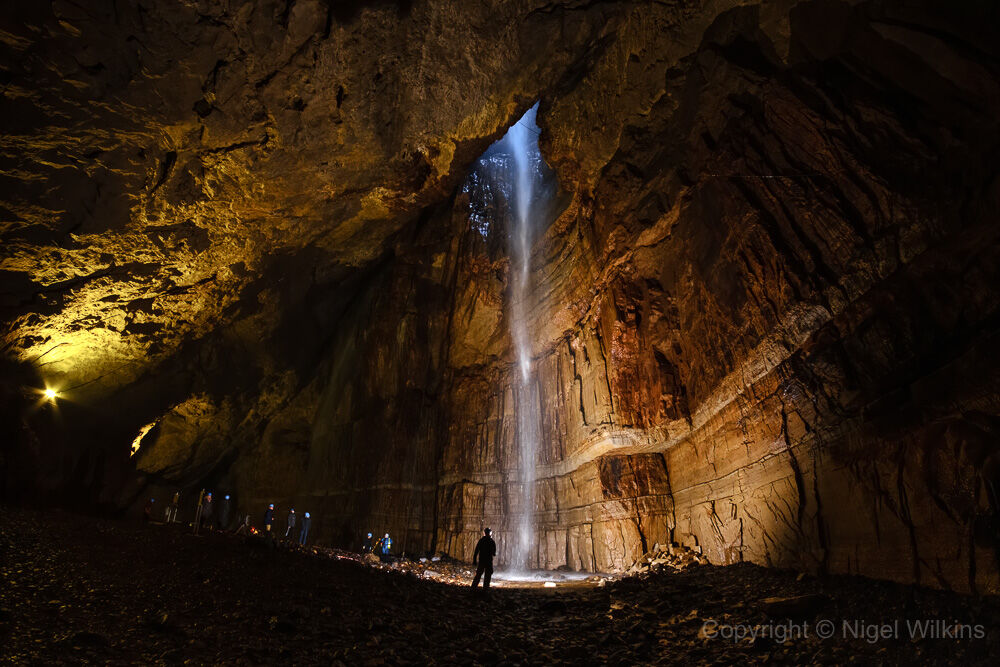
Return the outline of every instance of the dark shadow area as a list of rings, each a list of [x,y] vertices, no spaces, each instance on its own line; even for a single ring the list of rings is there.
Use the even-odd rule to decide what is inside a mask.
[[[348,24],[357,17],[361,10],[367,7],[373,8],[394,7],[401,16],[409,16],[414,0],[327,0],[329,10],[331,17],[341,24]]]

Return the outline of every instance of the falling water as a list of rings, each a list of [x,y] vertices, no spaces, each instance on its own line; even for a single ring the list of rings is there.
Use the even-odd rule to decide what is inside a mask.
[[[513,227],[511,235],[511,294],[510,329],[516,355],[517,371],[515,378],[515,407],[520,477],[518,484],[520,493],[517,523],[517,541],[514,546],[512,570],[523,571],[531,565],[535,530],[534,519],[534,482],[540,435],[540,404],[532,360],[532,329],[528,314],[530,310],[533,282],[531,252],[535,238],[538,216],[533,214],[534,185],[538,175],[535,163],[538,158],[537,127],[535,123],[537,103],[508,132],[505,139],[512,154],[515,180],[513,191],[514,205]]]
[[[532,249],[540,233],[553,217],[557,191],[555,176],[542,159],[538,145],[540,131],[535,122],[538,106],[537,102],[508,132],[483,155],[470,172],[463,189],[469,197],[471,227],[481,234],[488,247],[498,249],[500,237],[494,233],[503,230],[510,261],[508,318],[515,359],[510,378],[514,397],[514,441],[517,451],[517,459],[508,479],[507,515],[500,538],[502,552],[510,555],[504,577],[529,575],[528,568],[535,564],[535,483],[541,433],[541,410],[540,391],[532,356],[536,333],[533,323],[539,318],[535,294],[540,293],[537,273],[531,263]]]

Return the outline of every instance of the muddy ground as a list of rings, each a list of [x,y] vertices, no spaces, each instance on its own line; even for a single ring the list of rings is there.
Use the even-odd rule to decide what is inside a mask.
[[[220,533],[194,537],[179,526],[166,526],[1,507],[0,660],[16,664],[102,663],[181,664],[469,664],[720,664],[771,662],[794,664],[1000,664],[1000,602],[850,577],[804,577],[754,566],[700,567],[597,585],[497,590],[486,600],[468,589],[305,551],[267,547],[264,543]],[[924,634],[945,637],[920,639],[906,624],[927,619],[944,622],[922,626]],[[820,596],[785,605],[763,602],[767,597]],[[817,637],[832,629],[833,638]]]

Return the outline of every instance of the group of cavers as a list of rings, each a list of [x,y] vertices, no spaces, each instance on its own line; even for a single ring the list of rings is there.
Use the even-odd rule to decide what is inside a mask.
[[[369,531],[363,541],[361,550],[362,554],[375,554],[383,562],[387,563],[392,561],[391,548],[392,550],[392,540],[388,532],[382,537],[373,542],[373,534]]]
[[[295,532],[298,525],[299,535],[297,539],[298,544],[304,546],[311,526],[311,516],[309,512],[305,512],[300,525],[296,514],[294,508],[290,508],[286,518],[286,529],[284,533],[284,539],[295,539]],[[266,533],[272,534],[277,531],[272,530],[274,519],[275,507],[272,502],[265,511],[264,522],[264,529]],[[249,531],[250,527],[250,522],[249,515],[245,515],[244,522],[236,532]]]
[[[218,525],[223,531],[229,527],[230,496],[226,495],[220,504],[219,523],[215,523],[215,506],[212,493],[203,489],[199,495],[193,526],[196,534],[202,529],[212,530]],[[476,588],[482,577],[484,589],[489,589],[493,570],[493,560],[497,551],[496,544],[492,537],[490,528],[485,528],[483,537],[479,540],[474,550],[473,564],[478,567],[471,587]],[[294,508],[290,508],[285,521],[286,529],[283,536],[284,540],[294,540],[300,545],[305,546],[311,525],[311,513],[306,511],[300,522]],[[361,549],[363,554],[375,554],[383,562],[391,562],[393,541],[387,531],[383,537],[373,541],[373,534],[368,532]],[[263,524],[264,532],[273,537],[278,531],[274,529],[275,505],[271,502],[265,511]],[[176,523],[180,500],[180,492],[175,492],[171,503],[165,510],[165,523]],[[257,531],[251,526],[250,515],[245,514],[235,534],[249,534]],[[144,508],[144,521],[151,521],[153,517],[154,499],[150,497]]]
[[[211,530],[217,526],[223,530],[229,529],[230,508],[230,495],[225,495],[221,503],[218,523],[216,523],[215,503],[211,492],[206,492],[203,488],[199,496],[192,525],[196,534],[203,529]],[[310,530],[312,518],[310,512],[305,512],[300,522],[294,508],[290,508],[286,520],[286,529],[283,536],[284,540],[293,540],[304,547]],[[180,502],[180,492],[175,492],[171,503],[165,508],[164,519],[166,523],[177,523]],[[274,521],[274,503],[267,507],[264,518],[264,531],[273,537],[278,532],[272,529]],[[235,534],[249,534],[258,532],[251,524],[250,514],[244,514],[241,519],[240,524]],[[153,519],[155,499],[150,498],[144,508],[144,520],[148,522]]]

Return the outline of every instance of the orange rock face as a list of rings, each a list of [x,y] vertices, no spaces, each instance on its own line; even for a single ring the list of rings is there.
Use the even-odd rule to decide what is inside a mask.
[[[1000,316],[1000,198],[996,16],[976,3],[785,2],[756,7],[696,2],[651,6],[504,3],[492,8],[433,2],[361,6],[342,15],[316,0],[244,4],[242,10],[130,7],[106,14],[63,3],[25,13],[4,36],[3,224],[4,492],[9,498],[139,507],[153,490],[224,488],[254,517],[269,502],[311,511],[319,540],[350,547],[367,531],[392,533],[399,548],[469,557],[483,526],[496,530],[501,562],[509,557],[519,496],[503,220],[484,237],[471,223],[461,181],[473,160],[538,98],[542,150],[558,181],[546,233],[533,250],[539,288],[531,312],[543,434],[537,477],[537,566],[621,570],[656,544],[683,543],[716,564],[745,561],[817,571],[848,572],[976,592],[998,590],[987,483],[1000,442],[1000,369],[993,350]],[[66,391],[56,413],[23,392],[47,383]],[[130,444],[151,423],[134,457]]]

